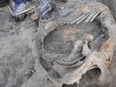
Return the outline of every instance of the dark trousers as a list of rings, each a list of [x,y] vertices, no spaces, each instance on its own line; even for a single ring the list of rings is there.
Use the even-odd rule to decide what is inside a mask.
[[[0,7],[7,5],[9,2],[9,0],[0,0]]]
[[[15,0],[13,1],[17,4],[26,3],[28,1],[32,1],[30,0]]]

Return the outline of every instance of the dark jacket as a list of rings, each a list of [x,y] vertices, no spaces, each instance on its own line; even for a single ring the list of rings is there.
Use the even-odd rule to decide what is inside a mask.
[[[9,0],[0,0],[0,7],[6,6],[9,2]]]
[[[26,3],[28,1],[32,1],[30,0],[15,0],[13,1],[17,4]]]

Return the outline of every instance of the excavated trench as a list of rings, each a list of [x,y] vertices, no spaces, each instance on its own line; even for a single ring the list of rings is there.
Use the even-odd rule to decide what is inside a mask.
[[[44,49],[48,52],[46,53],[51,53],[51,54],[53,53],[59,55],[58,57],[59,57],[59,59],[62,58],[62,56],[65,56],[67,58],[72,51],[73,48],[76,41],[79,40],[84,40],[85,37],[89,34],[93,35],[94,39],[94,40],[99,37],[102,33],[101,25],[98,22],[94,21],[93,23],[79,24],[80,25],[74,24],[70,25],[72,24],[67,25],[67,24],[63,26],[59,27],[53,31],[51,32],[45,37],[44,42]],[[101,47],[99,43],[98,45],[98,50]],[[47,56],[45,60],[48,60]],[[43,55],[45,55],[44,52]],[[61,56],[60,58],[59,56],[61,55]],[[58,58],[55,58],[57,59],[58,59]]]
[[[32,77],[34,68],[34,62],[32,58],[31,52],[31,48],[29,46],[27,38],[30,36],[26,34],[25,29],[21,28],[21,23],[22,22],[18,23],[11,17],[10,17],[5,7],[5,11],[0,11],[0,87],[21,87],[21,85],[27,81]],[[93,23],[77,25],[75,24],[70,25],[66,25],[59,27],[47,35],[45,39],[44,40],[44,46],[45,52],[42,53],[41,62],[42,66],[46,69],[44,70],[49,71],[51,68],[54,60],[61,58],[67,58],[68,54],[69,55],[73,48],[75,41],[76,43],[77,38],[80,39],[85,39],[83,38],[87,35],[85,34],[91,34],[94,36],[94,40],[95,39],[100,36],[102,32],[101,27],[101,25],[96,21],[93,22]],[[75,84],[71,85],[68,85],[64,84],[63,87],[99,87],[101,86],[97,85],[97,80],[100,74],[100,70],[99,69],[95,69],[86,73],[82,78],[79,85]],[[116,85],[115,80],[116,82],[116,64],[115,59],[116,53],[115,51],[113,61],[110,67],[111,70],[110,71],[112,77],[111,82],[101,87],[115,87]],[[100,2],[102,2],[108,6],[111,10],[114,16],[115,17],[116,17],[115,12],[116,14],[116,1],[114,0],[103,0]],[[49,86],[44,86],[40,84],[41,85],[36,85],[33,87],[47,87]],[[54,55],[52,58],[50,55],[50,54]],[[24,24],[24,25],[28,24],[29,25],[28,23]]]
[[[74,24],[70,25],[72,24],[67,25],[67,24],[60,27],[59,27],[53,31],[48,34],[44,40],[44,49],[46,50],[47,54],[43,52],[42,60],[43,58],[44,60],[43,62],[43,59],[41,63],[45,69],[49,71],[49,69],[50,71],[53,65],[53,62],[58,59],[58,60],[63,59],[69,58],[68,57],[72,50],[76,41],[79,40],[84,40],[85,36],[89,34],[93,35],[94,38],[93,41],[99,37],[102,33],[102,28],[99,22],[97,21],[95,21],[91,23],[82,24],[76,25],[78,24]],[[82,83],[80,80],[80,85],[76,85],[76,84],[69,86],[65,84],[64,83],[63,87],[89,87],[89,85],[96,84],[97,84],[97,78],[98,78],[100,74],[100,70],[99,69],[95,69],[90,71],[85,75],[83,76]],[[95,48],[95,49],[99,50],[99,47],[100,49],[102,45],[102,41],[99,41],[101,42],[97,42],[99,43],[93,47],[94,46],[90,46],[91,48]],[[51,55],[53,54],[57,55],[55,56]],[[102,39],[100,40],[104,40],[106,39]]]

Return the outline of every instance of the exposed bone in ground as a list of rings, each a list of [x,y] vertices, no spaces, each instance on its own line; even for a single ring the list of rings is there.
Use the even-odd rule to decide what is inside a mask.
[[[59,83],[57,79],[61,78],[60,79],[59,81],[63,82],[63,86],[61,87],[101,87],[97,84],[98,77],[101,82],[103,83],[105,81],[104,78],[110,78],[107,80],[110,80],[108,84],[101,86],[104,87],[115,87],[116,85],[115,83],[116,79],[116,74],[115,65],[116,67],[115,58],[115,50],[113,56],[109,54],[112,54],[112,50],[114,50],[115,40],[114,42],[112,38],[113,33],[109,34],[108,31],[104,31],[99,22],[97,21],[93,21],[92,23],[80,24],[78,25],[74,23],[75,24],[64,24],[66,25],[56,27],[57,25],[52,26],[52,27],[56,26],[55,30],[51,29],[50,31],[45,32],[41,29],[38,29],[41,33],[37,33],[37,29],[36,24],[31,20],[27,17],[27,19],[22,23],[18,23],[13,20],[12,19],[8,14],[4,12],[0,12],[0,46],[0,87],[54,87],[54,85],[57,87],[59,86]],[[89,42],[87,42],[87,38],[85,37],[88,35],[92,35],[94,39]],[[107,58],[99,54],[100,52],[105,54]],[[96,69],[92,70],[89,69],[96,68],[96,64],[100,69]],[[108,65],[111,64],[110,67],[105,66]],[[91,65],[95,65],[95,66],[90,67]],[[87,69],[91,70],[86,72]],[[107,70],[111,70],[108,73]],[[86,47],[86,51],[82,50],[85,49]],[[72,73],[72,71],[74,76],[73,78]],[[110,53],[105,53],[108,51]],[[110,58],[114,59],[112,60],[112,62]],[[103,59],[99,58],[104,57]],[[104,69],[104,68],[108,68],[109,69]],[[81,74],[85,74],[86,75],[81,75]],[[64,76],[63,80],[61,77],[63,77]],[[96,48],[96,51],[92,51],[95,50]],[[70,72],[67,74],[65,73]],[[79,44],[82,43],[81,45]],[[111,48],[113,49],[108,49]]]

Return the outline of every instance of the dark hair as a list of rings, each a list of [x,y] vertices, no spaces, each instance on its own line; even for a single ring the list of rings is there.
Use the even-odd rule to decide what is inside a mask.
[[[9,3],[9,0],[0,0],[0,7],[5,6]]]

